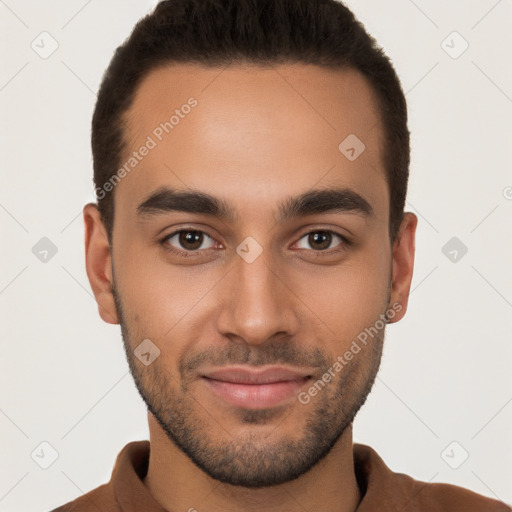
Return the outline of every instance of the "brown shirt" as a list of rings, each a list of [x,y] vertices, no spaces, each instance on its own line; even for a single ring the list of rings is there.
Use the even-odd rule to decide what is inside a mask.
[[[485,497],[468,490],[448,484],[426,483],[418,481],[407,475],[391,471],[372,447],[355,443],[354,448],[354,460],[356,476],[363,497],[356,512],[442,512],[511,512],[512,508],[499,501]],[[91,491],[75,500],[52,511],[52,512],[167,512],[151,495],[142,481],[147,471],[150,451],[150,441],[129,442],[118,455],[110,482]]]

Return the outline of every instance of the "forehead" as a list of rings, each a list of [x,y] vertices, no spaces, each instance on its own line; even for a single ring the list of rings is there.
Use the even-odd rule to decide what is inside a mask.
[[[378,210],[387,211],[388,203],[387,185],[381,157],[383,139],[377,102],[372,88],[361,74],[352,69],[334,70],[306,64],[286,64],[264,67],[245,64],[233,64],[215,68],[186,63],[167,65],[152,71],[139,85],[132,104],[125,116],[125,138],[127,149],[120,163],[129,171],[116,188],[115,194],[123,196],[123,203],[135,209],[139,201],[160,187],[192,188],[226,199],[249,214],[259,215],[263,208],[269,209],[284,197],[302,193],[314,187],[339,186],[355,189]],[[133,151],[139,153],[134,161]]]

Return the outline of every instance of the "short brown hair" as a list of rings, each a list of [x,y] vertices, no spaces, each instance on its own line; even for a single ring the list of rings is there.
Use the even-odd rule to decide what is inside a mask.
[[[114,217],[113,191],[106,192],[102,187],[116,173],[126,146],[123,131],[122,115],[129,109],[139,84],[150,71],[165,64],[192,62],[214,67],[239,62],[247,62],[264,65],[293,62],[318,65],[333,68],[354,68],[364,75],[376,93],[381,113],[385,139],[383,158],[390,194],[389,230],[392,241],[398,231],[403,215],[408,181],[410,152],[406,102],[399,80],[389,59],[348,8],[337,0],[162,0],[152,12],[137,23],[128,39],[117,49],[103,77],[92,121],[92,148],[96,191],[101,190],[101,197],[97,194],[99,209],[111,243]]]

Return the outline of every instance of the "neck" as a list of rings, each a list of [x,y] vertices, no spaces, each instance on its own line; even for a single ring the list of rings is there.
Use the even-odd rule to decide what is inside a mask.
[[[219,512],[302,512],[306,510],[321,510],[327,512],[352,512],[356,510],[361,497],[354,470],[352,438],[352,424],[347,428],[329,453],[307,473],[296,479],[276,486],[254,489],[226,484],[211,478],[201,470],[169,439],[152,414],[148,413],[151,447],[148,470],[143,483],[156,500],[167,510],[177,510]]]

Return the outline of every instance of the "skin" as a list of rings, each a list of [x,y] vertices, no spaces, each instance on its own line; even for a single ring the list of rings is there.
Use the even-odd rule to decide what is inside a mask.
[[[201,377],[201,370],[233,364],[281,364],[291,368],[307,368],[313,378],[300,389],[306,392],[366,328],[372,326],[394,304],[401,308],[389,322],[399,321],[406,312],[414,261],[415,214],[406,213],[394,244],[389,237],[389,193],[382,161],[383,135],[374,94],[365,79],[355,70],[328,70],[313,65],[287,64],[264,68],[233,63],[221,72],[191,64],[168,65],[150,73],[141,84],[126,117],[127,154],[141,146],[156,127],[192,96],[199,103],[116,187],[112,250],[95,204],[84,207],[87,273],[104,322],[120,323],[131,372],[148,408],[151,451],[145,484],[157,501],[169,510],[250,511],[281,511],[318,510],[342,512],[355,511],[361,498],[353,466],[352,421],[370,391],[380,363],[385,329],[380,330],[307,405],[299,402],[296,395],[271,408],[250,410],[228,404],[213,394]],[[233,222],[205,214],[168,211],[157,215],[137,216],[137,206],[161,186],[189,191],[193,189],[224,199],[239,216]],[[317,213],[276,222],[275,211],[282,201],[309,191],[337,187],[349,188],[370,203],[374,214],[367,216],[355,211]],[[197,255],[187,258],[171,253],[166,247],[188,250],[176,237],[161,241],[166,236],[185,228],[206,233]],[[348,134],[356,134],[367,148],[355,161],[349,161],[337,148]],[[147,367],[134,356],[134,349],[146,338],[160,348],[160,356]],[[261,256],[248,264],[235,250],[250,235],[262,248]],[[327,250],[319,248],[307,234],[327,230],[347,237],[349,245],[334,235]]]

